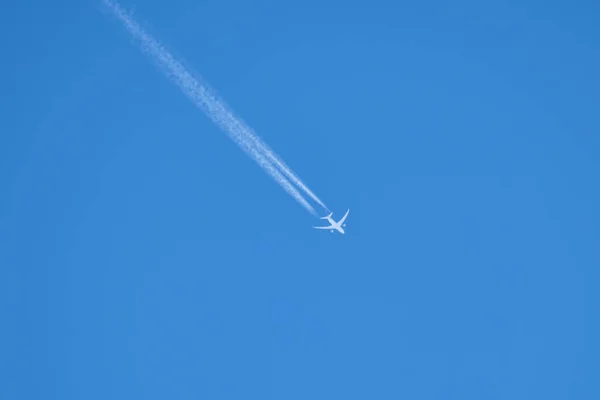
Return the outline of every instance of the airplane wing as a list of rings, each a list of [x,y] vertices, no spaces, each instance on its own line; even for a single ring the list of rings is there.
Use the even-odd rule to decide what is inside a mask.
[[[334,228],[333,225],[329,225],[331,226],[321,227],[314,227],[312,228],[319,229],[332,229]]]
[[[338,223],[339,225],[343,224],[343,223],[347,217],[349,213],[349,208],[346,213]]]

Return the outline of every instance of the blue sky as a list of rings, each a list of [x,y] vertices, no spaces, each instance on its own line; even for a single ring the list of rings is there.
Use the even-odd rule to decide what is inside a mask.
[[[205,78],[338,216],[350,207],[346,236],[310,229],[317,221],[295,202],[180,93],[137,48],[121,25],[104,12],[100,1],[7,0],[0,15],[0,39],[4,57],[0,69],[0,217],[1,399],[228,399],[251,398],[296,399],[597,399],[600,395],[598,296],[600,232],[600,149],[598,109],[600,102],[599,5],[592,1],[426,2],[308,0],[301,2],[220,0],[125,1],[145,27]]]

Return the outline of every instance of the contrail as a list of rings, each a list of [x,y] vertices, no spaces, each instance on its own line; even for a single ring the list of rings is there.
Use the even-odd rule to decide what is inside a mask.
[[[105,4],[124,25],[130,34],[141,42],[142,49],[151,55],[153,59],[164,71],[169,78],[175,82],[186,96],[198,107],[237,144],[267,172],[284,190],[313,215],[318,216],[315,211],[302,195],[276,167],[280,168],[283,173],[321,205],[327,208],[262,141],[255,133],[238,118],[232,112],[207,84],[201,82],[195,77],[178,61],[153,37],[142,29],[139,24],[123,10],[119,4],[108,0],[103,0]]]
[[[288,178],[290,180],[300,188],[311,198],[325,209],[325,210],[330,211],[326,205],[303,183],[273,150],[259,137],[256,134],[252,129],[241,121],[239,121],[239,127],[253,144],[272,162],[279,167],[279,168]]]

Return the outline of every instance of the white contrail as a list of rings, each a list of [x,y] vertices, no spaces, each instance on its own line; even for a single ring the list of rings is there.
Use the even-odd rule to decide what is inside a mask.
[[[294,183],[299,182],[299,186],[313,197],[322,205],[321,201],[297,178],[286,165],[277,158],[247,126],[229,110],[225,103],[216,96],[209,86],[201,82],[195,77],[178,61],[153,37],[142,29],[137,22],[124,11],[119,4],[108,0],[103,0],[105,4],[125,26],[129,33],[140,41],[143,49],[151,55],[153,59],[178,86],[187,97],[198,107],[236,143],[252,158],[289,194],[313,215],[317,215],[313,208],[290,182],[275,166],[279,166],[284,173],[293,179]],[[264,155],[261,151],[265,151]]]
[[[330,211],[326,205],[315,195],[285,163],[251,128],[238,118],[237,121],[239,128],[254,145],[272,162],[295,184],[317,203],[322,206],[325,210]]]

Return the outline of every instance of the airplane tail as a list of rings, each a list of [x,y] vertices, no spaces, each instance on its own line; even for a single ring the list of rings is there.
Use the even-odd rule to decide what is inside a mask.
[[[333,212],[330,213],[330,214],[324,217],[320,217],[320,219],[328,219],[332,216]]]

